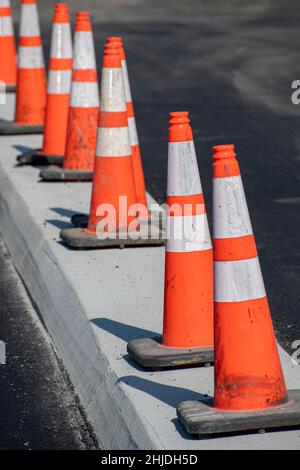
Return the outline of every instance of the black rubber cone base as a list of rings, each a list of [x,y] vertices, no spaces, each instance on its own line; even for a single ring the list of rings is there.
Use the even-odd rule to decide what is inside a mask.
[[[151,246],[159,246],[164,245],[164,233],[157,227],[152,224],[151,229],[152,233],[146,238],[141,238],[133,239],[131,234],[126,238],[118,235],[114,238],[100,238],[95,234],[88,234],[83,228],[71,228],[62,230],[60,234],[62,241],[69,246],[76,249],[94,249],[118,247],[121,248],[128,247]],[[109,236],[106,232],[103,236]],[[150,226],[146,224],[149,229],[150,231]]]
[[[267,409],[248,412],[223,412],[214,408],[211,401],[210,405],[196,401],[190,401],[182,402],[177,408],[177,414],[180,421],[184,426],[189,434],[205,435],[231,433],[261,430],[285,428],[291,427],[300,426],[300,390],[292,390],[288,392],[289,396],[289,403]]]
[[[130,341],[127,346],[128,353],[133,357],[136,362],[146,368],[161,369],[161,368],[178,367],[200,365],[204,365],[208,366],[213,364],[214,360],[214,348],[170,348],[164,347],[158,340],[147,338],[143,338]]]
[[[72,182],[76,182],[93,181],[93,171],[69,170],[56,166],[51,166],[41,172],[40,176],[42,180],[50,182],[67,182],[65,181]]]
[[[18,124],[12,121],[10,121],[0,120],[0,135],[14,135],[35,134],[42,134],[44,130],[44,126],[42,125],[24,125]]]
[[[26,152],[17,156],[17,160],[20,165],[42,166],[47,165],[63,165],[64,157],[63,155],[51,155],[43,153],[40,149],[35,149]]]
[[[87,228],[89,216],[85,214],[74,214],[71,218],[71,222],[74,226],[75,227],[83,228]]]
[[[5,88],[5,92],[10,93],[15,93],[16,91],[16,85],[6,85]]]

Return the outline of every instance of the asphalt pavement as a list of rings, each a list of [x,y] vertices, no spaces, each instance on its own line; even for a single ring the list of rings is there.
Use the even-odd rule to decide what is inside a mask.
[[[56,354],[52,343],[45,333],[40,321],[29,300],[26,292],[12,264],[8,253],[0,239],[0,312],[1,316],[0,329],[0,341],[5,343],[6,358],[1,354],[0,375],[0,450],[50,450],[91,449],[100,448],[97,440],[81,406],[80,402],[70,383],[67,373]]]
[[[223,1],[194,0],[154,2],[150,0],[75,0],[70,2],[73,20],[76,11],[84,9],[92,12],[98,65],[100,69],[103,44],[108,35],[122,35],[125,43],[148,191],[161,202],[165,200],[166,185],[168,112],[179,110],[190,111],[202,181],[210,220],[211,216],[211,157],[213,144],[235,143],[237,151],[266,286],[269,297],[277,338],[282,346],[291,354],[293,341],[300,340],[300,317],[298,313],[300,270],[300,213],[299,167],[300,155],[300,107],[291,103],[292,82],[300,78],[298,45],[300,41],[300,4],[297,0]],[[2,252],[0,256],[1,278],[0,282],[2,319],[0,331],[0,338],[8,343],[10,365],[2,366],[0,379],[1,415],[8,417],[0,425],[2,448],[21,448],[95,447],[95,442],[78,404],[52,349],[44,340],[39,330],[19,298],[17,283],[7,280],[11,268]],[[48,57],[53,1],[43,0],[39,7],[46,57]],[[69,420],[70,410],[74,410],[78,420],[74,426]],[[13,0],[16,22],[18,18],[19,2]]]

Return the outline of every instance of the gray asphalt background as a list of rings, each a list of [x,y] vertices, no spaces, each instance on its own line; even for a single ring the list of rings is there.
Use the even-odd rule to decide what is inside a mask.
[[[299,229],[300,225],[299,207],[300,107],[291,103],[291,82],[300,78],[299,46],[300,40],[300,3],[295,0],[226,0],[193,0],[156,2],[152,0],[71,0],[72,19],[78,10],[88,10],[92,13],[98,63],[100,68],[104,40],[109,35],[123,35],[125,43],[148,190],[162,203],[165,197],[166,183],[168,112],[178,110],[190,110],[199,163],[209,216],[211,208],[211,147],[217,144],[232,143],[236,145],[253,225],[278,340],[290,354],[292,342],[300,339],[300,319],[298,308],[300,297]],[[7,417],[0,425],[0,448],[93,448],[95,444],[62,370],[58,366],[52,350],[31,323],[24,321],[22,306],[18,301],[15,284],[7,281],[7,269],[5,258],[0,254],[0,282],[2,322],[0,328],[0,339],[6,340],[9,346],[11,358],[7,366],[1,366],[0,383],[0,414]],[[39,2],[39,7],[46,57],[48,56],[52,11],[55,1],[45,0]],[[18,1],[12,0],[16,22],[19,16]],[[78,419],[71,427],[69,410],[73,410]]]

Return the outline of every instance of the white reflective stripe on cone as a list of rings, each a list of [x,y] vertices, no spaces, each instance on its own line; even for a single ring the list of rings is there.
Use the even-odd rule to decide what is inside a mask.
[[[70,70],[59,71],[55,70],[49,70],[48,87],[48,93],[51,94],[70,94],[72,77],[72,71]]]
[[[126,106],[123,88],[123,81],[122,70],[119,68],[103,68],[102,72],[101,95],[101,110],[105,112],[126,112]]]
[[[21,8],[20,31],[19,37],[35,37],[40,36],[40,30],[38,12],[36,4],[22,4]]]
[[[139,145],[137,131],[135,118],[134,117],[130,117],[129,119],[128,117],[128,125],[130,137],[130,141],[132,146]]]
[[[168,174],[167,193],[169,196],[173,196],[202,194],[202,189],[196,157],[195,149],[193,141],[188,141],[184,142],[169,142],[168,159]]]
[[[250,235],[253,233],[243,186],[241,176],[233,176],[235,177],[218,178],[214,178],[213,183],[213,233],[214,238],[232,238]]]
[[[43,51],[41,46],[35,47],[20,46],[18,49],[18,68],[24,69],[29,68],[27,69],[44,68],[44,62]]]
[[[70,25],[66,23],[62,24],[56,23],[53,26],[51,44],[50,58],[72,58],[72,51],[71,30]]]
[[[211,238],[207,221],[207,213],[203,214],[191,216],[167,216],[167,246],[166,250],[169,252],[183,252],[204,251],[212,248]]]
[[[132,102],[131,90],[130,88],[128,72],[127,65],[125,60],[122,60],[121,63],[122,70],[124,83],[124,87],[125,97],[126,103]]]
[[[131,147],[129,137],[128,127],[111,127],[113,128],[105,127],[98,127],[98,134],[96,154],[97,157],[125,157],[131,156]]]
[[[85,70],[96,69],[96,62],[94,44],[93,36],[92,32],[82,32],[80,31],[75,33],[74,46],[74,59],[73,68],[76,70]]]
[[[10,1],[8,0],[0,0],[0,7],[10,7]]]
[[[0,17],[0,36],[13,36],[14,34],[12,21],[11,17],[5,16],[7,17]]]
[[[261,298],[266,296],[264,284],[259,261],[257,257],[245,260],[233,261],[214,261],[215,302],[236,302],[256,299]]]
[[[99,107],[99,97],[98,82],[74,82],[73,80],[71,88],[71,97],[70,106],[75,107],[81,107],[85,108],[92,107]]]

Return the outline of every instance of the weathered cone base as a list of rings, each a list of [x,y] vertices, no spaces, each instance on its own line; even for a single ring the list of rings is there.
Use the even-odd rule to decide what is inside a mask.
[[[83,228],[70,228],[62,230],[60,234],[62,241],[69,246],[76,249],[94,249],[118,247],[121,248],[127,247],[150,246],[160,246],[164,244],[164,234],[159,228],[152,225],[152,237],[135,239],[129,238],[106,238],[104,239],[98,238],[96,234],[88,234]],[[106,237],[107,233],[105,233]]]
[[[292,427],[300,425],[300,390],[292,390],[288,392],[290,400],[287,404],[261,410],[245,412],[240,411],[230,412],[223,412],[214,408],[211,399],[209,403],[203,403],[196,401],[190,401],[182,402],[177,408],[177,414],[180,421],[184,426],[189,434],[207,435],[251,431]]]
[[[214,348],[166,348],[158,340],[147,338],[143,338],[130,341],[127,346],[127,351],[134,359],[139,364],[146,368],[151,368],[155,369],[199,365],[212,365],[214,361]]]
[[[43,153],[40,149],[34,149],[36,150],[31,150],[17,156],[17,160],[20,165],[45,166],[44,165],[63,165],[64,155],[51,155]]]
[[[50,182],[64,182],[69,181],[67,182],[72,182],[93,181],[93,171],[72,170],[64,169],[60,167],[56,166],[50,166],[41,172],[40,176],[42,180]]]
[[[34,134],[43,134],[44,129],[44,125],[21,125],[11,121],[0,120],[0,135],[13,135]]]
[[[86,214],[74,214],[71,218],[71,222],[74,226],[75,227],[83,228],[87,228],[89,216]],[[157,212],[159,213],[155,213],[156,218],[155,216],[152,220],[152,222],[153,222],[161,228],[162,228],[162,215],[164,214]]]

